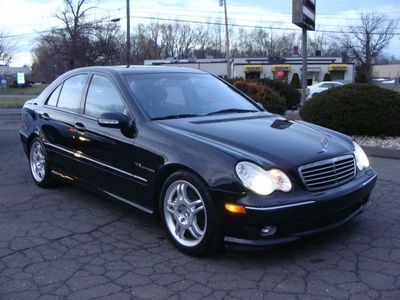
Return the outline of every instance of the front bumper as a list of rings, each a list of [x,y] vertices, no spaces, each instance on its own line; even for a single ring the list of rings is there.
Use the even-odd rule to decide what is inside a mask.
[[[374,170],[371,168],[344,185],[331,189],[315,193],[309,193],[307,198],[304,193],[294,193],[287,196],[291,200],[283,204],[265,207],[259,206],[246,206],[246,215],[236,215],[222,212],[222,226],[225,233],[225,242],[228,243],[260,247],[277,245],[294,241],[306,236],[335,228],[345,223],[366,210],[372,205],[369,196],[376,183],[377,176]],[[261,229],[270,225],[278,227],[276,233],[270,236],[261,236]]]

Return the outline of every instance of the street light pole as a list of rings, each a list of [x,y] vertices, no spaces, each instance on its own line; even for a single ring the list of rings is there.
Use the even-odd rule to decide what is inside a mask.
[[[226,51],[227,69],[227,77],[228,79],[231,78],[231,69],[230,54],[229,35],[228,23],[227,10],[227,5],[226,1],[228,0],[223,0],[224,4],[225,23],[225,35],[226,33],[225,41]]]
[[[130,61],[131,43],[130,26],[130,0],[128,0],[126,1],[126,5],[127,13],[126,11],[127,17],[127,34],[126,39],[127,39],[126,43],[127,49],[126,59],[128,67],[130,65]]]

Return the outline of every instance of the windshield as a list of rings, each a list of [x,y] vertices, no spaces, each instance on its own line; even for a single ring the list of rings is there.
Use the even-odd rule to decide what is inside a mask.
[[[162,74],[143,74],[127,75],[126,79],[131,90],[146,113],[152,120],[161,119],[200,116],[223,113],[257,112],[261,110],[237,92],[216,78],[208,74],[174,73],[164,73]]]

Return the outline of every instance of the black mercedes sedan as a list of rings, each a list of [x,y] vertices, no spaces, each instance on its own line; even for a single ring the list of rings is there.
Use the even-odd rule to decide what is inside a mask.
[[[219,78],[198,70],[166,67],[121,66],[117,67],[86,67],[67,72],[52,83],[35,99],[28,101],[23,108],[20,135],[34,182],[41,187],[49,187],[56,180],[78,183],[151,214],[159,216],[172,243],[183,252],[199,256],[213,254],[227,244],[237,244],[261,247],[290,242],[305,236],[337,227],[364,211],[370,206],[369,196],[375,184],[377,176],[363,150],[350,137],[331,130],[301,121],[291,121],[265,111],[262,106]]]

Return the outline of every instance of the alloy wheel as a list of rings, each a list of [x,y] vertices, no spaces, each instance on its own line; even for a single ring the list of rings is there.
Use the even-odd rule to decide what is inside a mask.
[[[30,154],[30,165],[33,177],[37,182],[41,182],[44,180],[46,173],[46,159],[42,145],[38,142],[34,142],[31,147]]]
[[[201,242],[205,235],[207,227],[207,215],[203,198],[197,189],[189,182],[183,180],[179,180],[172,183],[168,188],[165,194],[163,207],[164,211],[165,221],[169,231],[177,242],[183,246],[188,247],[193,247],[197,245]]]

